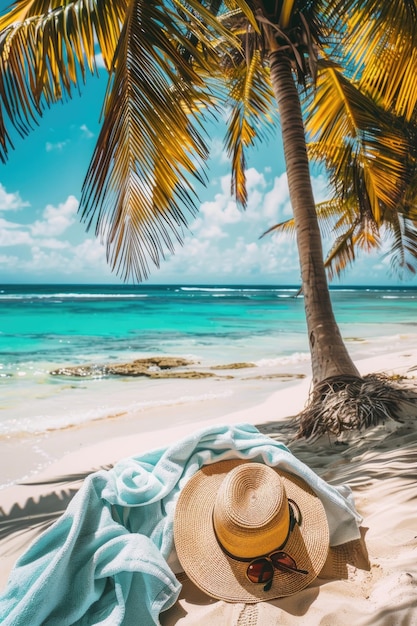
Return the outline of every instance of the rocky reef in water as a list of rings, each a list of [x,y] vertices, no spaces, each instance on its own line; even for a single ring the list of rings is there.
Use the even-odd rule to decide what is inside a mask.
[[[155,379],[162,378],[177,378],[192,379],[216,377],[221,378],[233,378],[233,375],[220,375],[213,372],[217,370],[239,370],[247,368],[256,368],[256,364],[249,362],[241,362],[217,365],[207,368],[211,371],[196,369],[191,369],[191,366],[199,366],[198,362],[179,357],[155,356],[135,360],[125,363],[97,364],[91,364],[60,367],[49,372],[53,376],[59,376],[85,378],[116,376],[146,377]],[[270,375],[266,374],[255,378],[266,378],[275,377],[284,379],[294,377],[290,374],[280,374]]]
[[[215,374],[179,369],[191,366],[194,362],[183,358],[173,357],[149,357],[147,358],[138,359],[125,363],[119,363],[96,365],[82,365],[61,367],[51,371],[50,374],[54,376],[87,377],[112,376],[130,376],[135,377],[144,376],[150,378],[167,378],[171,377],[186,378],[191,378],[213,376]]]

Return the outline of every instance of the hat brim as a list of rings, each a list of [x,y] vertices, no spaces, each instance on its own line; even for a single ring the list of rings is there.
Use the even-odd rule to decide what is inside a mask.
[[[174,538],[178,559],[185,572],[198,587],[212,597],[231,602],[254,603],[291,595],[300,591],[311,583],[319,574],[326,560],[329,548],[329,532],[326,514],[321,501],[305,481],[276,467],[272,468],[279,474],[283,481],[287,497],[295,501],[299,507],[302,515],[302,523],[300,527],[296,525],[283,549],[293,557],[299,569],[307,570],[309,574],[289,573],[275,570],[271,588],[265,592],[263,583],[258,584],[250,582],[245,575],[249,563],[238,561],[227,556],[223,551],[216,538],[212,522],[213,510],[218,490],[224,478],[236,466],[249,461],[236,459],[218,462],[205,466],[195,473],[183,489],[177,502],[174,523]]]

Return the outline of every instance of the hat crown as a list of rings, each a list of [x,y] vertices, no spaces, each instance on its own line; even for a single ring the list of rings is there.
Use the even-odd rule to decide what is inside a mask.
[[[242,558],[252,558],[268,553],[279,547],[284,543],[287,536],[290,522],[288,501],[283,482],[277,472],[268,466],[260,463],[247,463],[238,466],[231,470],[224,479],[217,494],[213,514],[213,522],[217,538],[223,548],[232,555]]]

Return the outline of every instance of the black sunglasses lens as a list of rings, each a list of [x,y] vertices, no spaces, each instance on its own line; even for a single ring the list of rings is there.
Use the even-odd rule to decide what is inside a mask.
[[[250,563],[247,569],[247,577],[251,582],[256,583],[263,583],[272,580],[274,572],[273,564],[268,560],[264,558],[260,558],[255,560]]]

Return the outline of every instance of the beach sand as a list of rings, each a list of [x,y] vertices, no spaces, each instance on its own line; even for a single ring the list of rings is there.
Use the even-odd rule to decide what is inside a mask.
[[[326,572],[308,588],[294,596],[258,605],[231,605],[208,598],[186,580],[179,600],[174,607],[160,617],[163,626],[194,624],[199,626],[212,624],[266,626],[272,625],[339,626],[417,626],[417,426],[416,411],[411,410],[402,423],[391,421],[362,433],[356,433],[339,446],[326,437],[312,444],[301,441],[289,443],[291,451],[332,485],[347,484],[352,488],[357,509],[363,517],[362,531],[364,539],[362,549],[336,579]],[[61,513],[87,473],[112,464],[125,457],[168,445],[202,427],[217,424],[251,423],[267,434],[285,443],[289,442],[294,429],[292,417],[302,409],[308,397],[310,382],[308,378],[273,394],[262,404],[223,415],[220,408],[202,411],[200,406],[188,406],[184,411],[179,407],[156,410],[146,422],[133,416],[121,426],[120,420],[109,419],[81,428],[68,429],[51,435],[49,444],[55,458],[63,451],[72,450],[51,464],[45,459],[46,468],[33,475],[23,484],[16,484],[0,492],[0,588],[4,587],[14,562],[43,527]],[[379,372],[415,376],[412,368],[417,366],[417,352],[409,351],[356,362],[361,373]],[[34,452],[33,440],[20,440],[0,443],[1,458],[15,470],[23,453],[28,471],[39,461]]]

